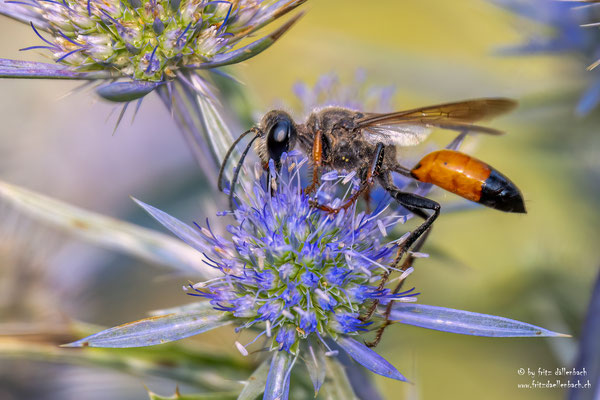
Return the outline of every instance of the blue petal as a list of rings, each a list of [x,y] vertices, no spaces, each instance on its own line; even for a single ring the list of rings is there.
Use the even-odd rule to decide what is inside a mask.
[[[258,396],[264,392],[269,371],[269,367],[268,360],[264,360],[256,370],[252,374],[247,380],[247,382],[236,400],[255,400]]]
[[[208,301],[202,301],[198,302],[189,303],[184,305],[163,309],[159,309],[148,312],[149,316],[158,316],[176,313],[180,313],[192,311],[200,312],[204,312],[208,309],[213,308]]]
[[[5,59],[0,58],[0,78],[17,78],[40,79],[80,79],[84,80],[107,79],[115,76],[107,71],[81,72],[77,72],[66,66],[58,64],[51,64],[40,62],[34,62]]]
[[[134,198],[132,199],[154,218],[174,234],[182,240],[199,251],[204,253],[206,250],[206,246],[202,238],[198,232],[186,224],[164,212],[141,201]]]
[[[374,373],[390,378],[402,381],[408,381],[399,371],[386,360],[374,351],[369,348],[365,345],[351,338],[342,336],[337,340],[337,344],[343,349],[357,362]]]
[[[62,347],[94,347],[119,348],[140,347],[160,344],[181,339],[207,331],[230,323],[232,319],[226,314],[208,307],[203,312],[196,310],[151,317],[125,324],[105,330],[75,342],[64,345]]]
[[[49,25],[48,23],[37,10],[35,10],[33,5],[29,7],[22,4],[10,3],[3,0],[0,3],[0,14],[9,17],[26,24],[33,22],[38,29],[49,31]]]
[[[288,371],[292,362],[292,355],[285,351],[276,351],[271,363],[267,379],[263,400],[287,400],[289,393],[289,384],[290,384]]]
[[[201,169],[209,176],[212,170],[215,175],[218,171],[215,166],[219,166],[235,137],[224,121],[221,107],[216,105],[213,97],[208,90],[203,90],[205,84],[197,74],[190,72],[189,77],[192,81],[193,89],[179,79],[158,87],[156,91],[169,111],[173,112],[175,116],[174,120],[183,134]],[[231,179],[233,169],[226,169],[226,178]],[[234,152],[231,156],[236,156],[242,153]],[[216,189],[216,182],[212,182]]]
[[[115,82],[100,87],[96,89],[97,94],[104,99],[115,102],[127,102],[139,99],[147,95],[159,86],[162,82],[132,81],[128,81],[126,82]]]
[[[22,213],[37,221],[52,225],[59,229],[95,244],[152,262],[167,266],[176,271],[189,275],[200,275],[200,279],[207,280],[213,277],[221,276],[220,272],[206,263],[206,258],[199,252],[172,236],[129,223],[88,211],[23,188],[9,184],[0,180],[0,204],[10,204]]]
[[[267,49],[279,39],[303,14],[299,13],[271,34],[236,50],[214,56],[211,61],[194,66],[189,66],[192,68],[205,69],[209,69],[237,63],[244,61],[257,55]]]
[[[575,367],[575,371],[586,371],[591,382],[591,388],[584,389],[580,388],[570,388],[568,395],[568,400],[597,400],[600,393],[600,339],[600,300],[600,270],[599,272],[591,298],[582,332],[577,361]]]
[[[341,352],[337,357],[343,366],[347,380],[353,394],[353,398],[360,400],[384,400],[373,381],[373,375],[369,373],[369,371],[358,364],[350,361],[350,357],[343,352]],[[332,375],[330,372],[328,378]]]
[[[326,357],[326,364],[327,378],[323,384],[323,389],[326,395],[322,397],[329,399],[367,400],[368,399],[360,399],[354,391],[353,385],[347,373],[347,369],[346,365],[350,364],[354,364],[355,368],[359,368],[364,371],[365,369],[354,363],[349,359],[351,358],[344,353],[340,353],[337,357]],[[357,384],[362,384],[362,382],[354,382]],[[370,400],[381,400],[376,398],[375,398]],[[342,361],[343,357],[347,360]]]
[[[287,14],[306,2],[308,0],[277,0],[275,1],[270,1],[271,5],[267,6],[257,17],[252,19],[251,23],[250,30],[245,30],[238,34],[237,38],[244,37],[248,37],[255,32],[272,22],[274,19],[273,17],[279,18]]]
[[[502,317],[446,308],[418,304],[396,303],[389,319],[402,323],[440,331],[470,335],[492,337],[510,337],[569,336],[541,328],[533,325]]]
[[[312,340],[307,342],[306,347],[302,347],[305,353],[304,361],[315,390],[315,395],[318,393],[326,378],[326,357],[323,348],[313,341]]]
[[[347,376],[353,391],[358,400],[384,400],[378,389],[373,381],[373,376],[365,369],[355,363],[351,363],[354,365],[347,366],[345,367]]]
[[[451,142],[444,148],[452,150],[458,150],[458,149],[462,144],[467,135],[467,131],[463,131]]]
[[[587,89],[579,101],[576,108],[576,113],[580,116],[584,116],[597,106],[600,101],[600,80],[597,80]]]

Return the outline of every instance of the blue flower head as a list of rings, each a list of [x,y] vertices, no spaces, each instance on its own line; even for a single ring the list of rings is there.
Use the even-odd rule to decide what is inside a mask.
[[[303,0],[288,1],[222,0],[131,0],[127,1],[109,0],[66,0],[58,1],[36,0],[24,0],[2,7],[0,11],[10,16],[24,21],[34,19],[31,25],[41,43],[23,50],[42,49],[48,51],[56,62],[71,67],[73,72],[103,71],[115,78],[126,77],[138,82],[158,83],[173,79],[184,70],[207,69],[240,62],[265,49],[290,27],[290,23],[284,25],[275,33],[239,49],[233,49],[238,43],[270,22],[301,4]],[[99,93],[105,97],[116,99],[120,96],[135,96],[152,91],[155,85],[136,85],[136,92],[121,86],[121,90],[107,89]]]
[[[300,111],[307,114],[319,107],[330,106],[335,106],[364,111],[365,110],[381,112],[388,112],[392,111],[392,100],[395,93],[395,88],[391,86],[380,87],[367,84],[366,73],[364,69],[359,69],[355,74],[355,78],[353,84],[348,84],[338,77],[336,73],[323,74],[311,88],[304,82],[297,82],[294,86],[294,93],[299,103]],[[337,172],[331,172],[333,175]]]
[[[395,244],[389,244],[379,225],[392,227],[398,220],[393,211],[379,209],[373,214],[355,213],[354,208],[334,215],[310,205],[311,200],[301,189],[301,166],[306,161],[293,156],[285,158],[280,172],[271,170],[278,177],[274,182],[256,181],[252,184],[252,190],[244,190],[250,195],[230,214],[234,221],[228,228],[232,236],[228,241],[206,230],[202,231],[204,253],[223,274],[222,278],[214,280],[202,288],[201,293],[194,291],[189,294],[204,297],[235,315],[244,316],[240,322],[246,329],[269,321],[270,332],[266,332],[273,350],[286,349],[294,355],[298,352],[300,340],[314,334],[324,343],[341,335],[354,335],[363,330],[361,322],[340,323],[338,315],[353,315],[355,320],[367,302],[375,300],[385,303],[391,295],[386,291],[377,290],[378,278],[393,261]],[[341,201],[335,197],[345,176],[341,173],[337,180],[327,181],[319,191],[326,192],[332,203]],[[252,298],[254,303],[254,312],[248,308],[248,301],[237,301]],[[367,287],[359,297],[354,294],[357,287]],[[294,328],[294,343],[289,343],[290,327]]]

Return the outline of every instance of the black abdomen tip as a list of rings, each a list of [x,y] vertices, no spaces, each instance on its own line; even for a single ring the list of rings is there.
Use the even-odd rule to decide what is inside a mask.
[[[479,203],[501,211],[519,213],[527,213],[522,195],[520,191],[515,184],[506,177],[494,169],[492,169],[491,173],[482,186],[481,196]]]

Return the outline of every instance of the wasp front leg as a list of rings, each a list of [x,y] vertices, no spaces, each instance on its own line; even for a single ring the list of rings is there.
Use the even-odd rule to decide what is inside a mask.
[[[311,184],[305,189],[305,193],[309,194],[315,191],[318,187],[320,183],[320,170],[322,165],[323,151],[323,145],[322,133],[320,130],[316,132],[313,142],[312,153],[313,175]]]
[[[373,159],[367,171],[366,175],[357,191],[350,196],[340,207],[334,208],[323,205],[315,205],[320,209],[332,213],[337,213],[341,210],[345,210],[355,203],[360,196],[364,194],[368,196],[369,190],[374,183],[375,178],[379,176],[384,159],[384,151],[385,147],[382,143],[378,143],[374,155]]]

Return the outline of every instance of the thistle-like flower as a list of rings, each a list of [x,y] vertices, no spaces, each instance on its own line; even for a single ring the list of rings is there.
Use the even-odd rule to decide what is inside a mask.
[[[331,73],[320,76],[316,83],[311,87],[304,82],[297,82],[294,86],[293,91],[300,103],[300,107],[302,112],[307,115],[316,108],[331,106],[335,106],[348,108],[356,110],[366,110],[383,113],[393,111],[392,103],[392,99],[395,93],[395,86],[376,86],[368,84],[366,71],[362,69],[358,69],[355,74],[354,78],[354,82],[347,82],[343,80],[335,73]]]
[[[175,78],[180,70],[208,69],[239,62],[254,56],[270,45],[290,27],[294,19],[266,37],[255,41],[240,49],[232,50],[236,44],[270,22],[301,4],[306,0],[282,1],[224,1],[188,0],[169,1],[161,0],[104,1],[88,0],[65,0],[60,2],[37,0],[28,0],[24,2],[5,2],[28,6],[38,15],[37,24],[30,22],[35,34],[45,43],[24,49],[47,49],[56,62],[68,66],[72,72],[104,71],[107,75],[115,78],[124,77],[139,82],[161,83]],[[1,9],[6,14],[25,20],[29,19],[27,15],[22,15],[17,5],[7,4]],[[127,101],[127,96],[119,97],[119,93],[104,90],[101,94],[110,100]],[[43,37],[39,30],[49,33],[49,38]],[[145,85],[149,90],[153,85]],[[128,93],[130,98],[136,93]]]
[[[217,278],[186,286],[187,294],[206,300],[174,309],[161,311],[152,317],[106,330],[68,345],[72,347],[136,347],[158,344],[187,337],[227,324],[236,324],[236,331],[249,330],[256,335],[249,343],[234,343],[243,356],[266,346],[271,358],[266,381],[264,399],[287,399],[292,369],[298,359],[306,363],[316,393],[324,383],[329,366],[340,350],[372,372],[402,381],[407,379],[384,358],[362,343],[358,336],[383,324],[385,309],[377,309],[370,319],[365,319],[369,305],[376,301],[383,305],[393,302],[390,313],[392,320],[432,329],[479,336],[561,336],[545,329],[503,318],[442,308],[414,304],[418,294],[412,289],[399,293],[379,287],[380,276],[389,270],[400,239],[393,240],[387,234],[407,218],[388,206],[378,206],[373,213],[358,212],[355,206],[334,215],[311,205],[311,201],[302,190],[301,178],[306,161],[294,154],[283,158],[281,171],[276,171],[271,161],[269,177],[257,166],[257,179],[246,187],[239,206],[235,211],[223,213],[221,217],[232,217],[227,238],[216,235],[208,225],[194,229],[159,210],[140,202],[143,208],[176,235],[205,255],[207,262],[220,273]],[[338,205],[358,187],[354,177],[334,171],[321,177],[324,182],[317,192],[315,200],[333,207]],[[412,272],[399,270],[396,280],[404,280]],[[247,385],[256,385],[260,380],[252,379]]]
[[[296,8],[307,0],[130,0],[126,1],[72,0],[53,1],[42,0],[8,1],[0,0],[0,13],[30,24],[39,43],[21,50],[41,49],[45,51],[56,63],[27,62],[0,58],[0,78],[78,79],[99,82],[97,93],[107,100],[124,103],[117,126],[130,102],[138,99],[138,107],[145,95],[156,90],[166,106],[171,110],[206,173],[216,168],[233,139],[219,113],[217,97],[207,82],[208,76],[200,72],[248,60],[268,48],[284,34],[301,15],[297,15],[268,35],[240,47],[240,42],[250,37],[263,27]],[[208,121],[212,121],[212,130],[207,129]],[[221,128],[215,131],[215,123]]]

